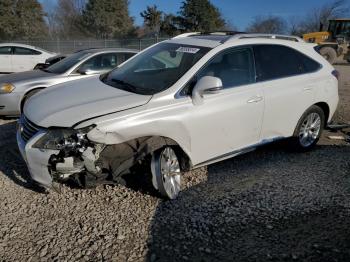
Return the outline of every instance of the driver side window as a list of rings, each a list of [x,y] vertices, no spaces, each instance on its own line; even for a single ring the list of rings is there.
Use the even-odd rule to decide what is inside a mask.
[[[194,86],[199,79],[205,76],[211,76],[216,77],[221,79],[224,88],[230,88],[250,84],[255,82],[255,72],[253,52],[252,52],[251,48],[242,48],[238,49],[237,48],[225,51],[218,54],[207,63],[186,86],[181,94],[182,95],[190,95]]]

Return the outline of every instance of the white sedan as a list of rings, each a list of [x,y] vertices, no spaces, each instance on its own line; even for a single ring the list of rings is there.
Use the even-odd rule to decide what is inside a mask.
[[[41,63],[45,63],[46,59],[56,55],[56,54],[39,48],[27,45],[22,44],[8,43],[2,43],[0,46],[0,74],[18,72],[32,70],[36,64]]]

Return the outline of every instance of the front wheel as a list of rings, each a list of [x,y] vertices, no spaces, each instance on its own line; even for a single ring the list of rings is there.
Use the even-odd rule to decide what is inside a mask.
[[[178,158],[173,148],[169,147],[165,147],[153,153],[151,164],[152,177],[152,181],[153,185],[161,194],[163,196],[170,199],[175,199],[178,195],[181,189],[181,177],[180,166]]]
[[[317,143],[322,133],[325,122],[325,116],[323,111],[320,107],[316,106],[312,106],[303,114],[299,121],[294,133],[292,140],[291,140],[293,148],[300,151],[306,151],[312,149]]]

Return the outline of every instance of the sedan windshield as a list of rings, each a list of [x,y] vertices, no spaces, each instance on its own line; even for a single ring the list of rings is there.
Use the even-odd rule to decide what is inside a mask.
[[[57,74],[62,74],[66,72],[77,64],[82,60],[91,55],[91,53],[82,51],[84,52],[78,52],[73,54],[54,64],[45,69],[46,72]]]
[[[105,84],[127,91],[144,95],[152,95],[165,90],[171,86],[184,74],[200,59],[210,50],[210,48],[198,46],[193,46],[170,43],[161,43],[149,49],[127,62],[122,66],[101,77],[101,79]]]

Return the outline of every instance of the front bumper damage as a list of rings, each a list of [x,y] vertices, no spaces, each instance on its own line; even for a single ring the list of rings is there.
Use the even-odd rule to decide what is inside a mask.
[[[57,150],[41,149],[32,146],[47,133],[41,130],[34,135],[27,143],[22,138],[19,124],[17,135],[18,146],[21,153],[27,164],[31,178],[35,181],[48,188],[52,187],[54,182],[63,182],[72,180],[82,187],[92,187],[98,184],[104,184],[125,183],[123,176],[130,173],[132,168],[146,159],[150,153],[166,145],[174,145],[175,141],[160,137],[144,137],[114,145],[107,145],[99,143],[94,143],[90,141],[82,148],[76,148]]]
[[[20,153],[27,164],[28,169],[32,179],[46,187],[52,187],[52,178],[49,171],[48,167],[48,163],[51,156],[60,152],[57,150],[42,150],[31,147],[46,133],[40,131],[30,140],[26,144],[22,137],[18,128],[17,135],[17,141]]]

